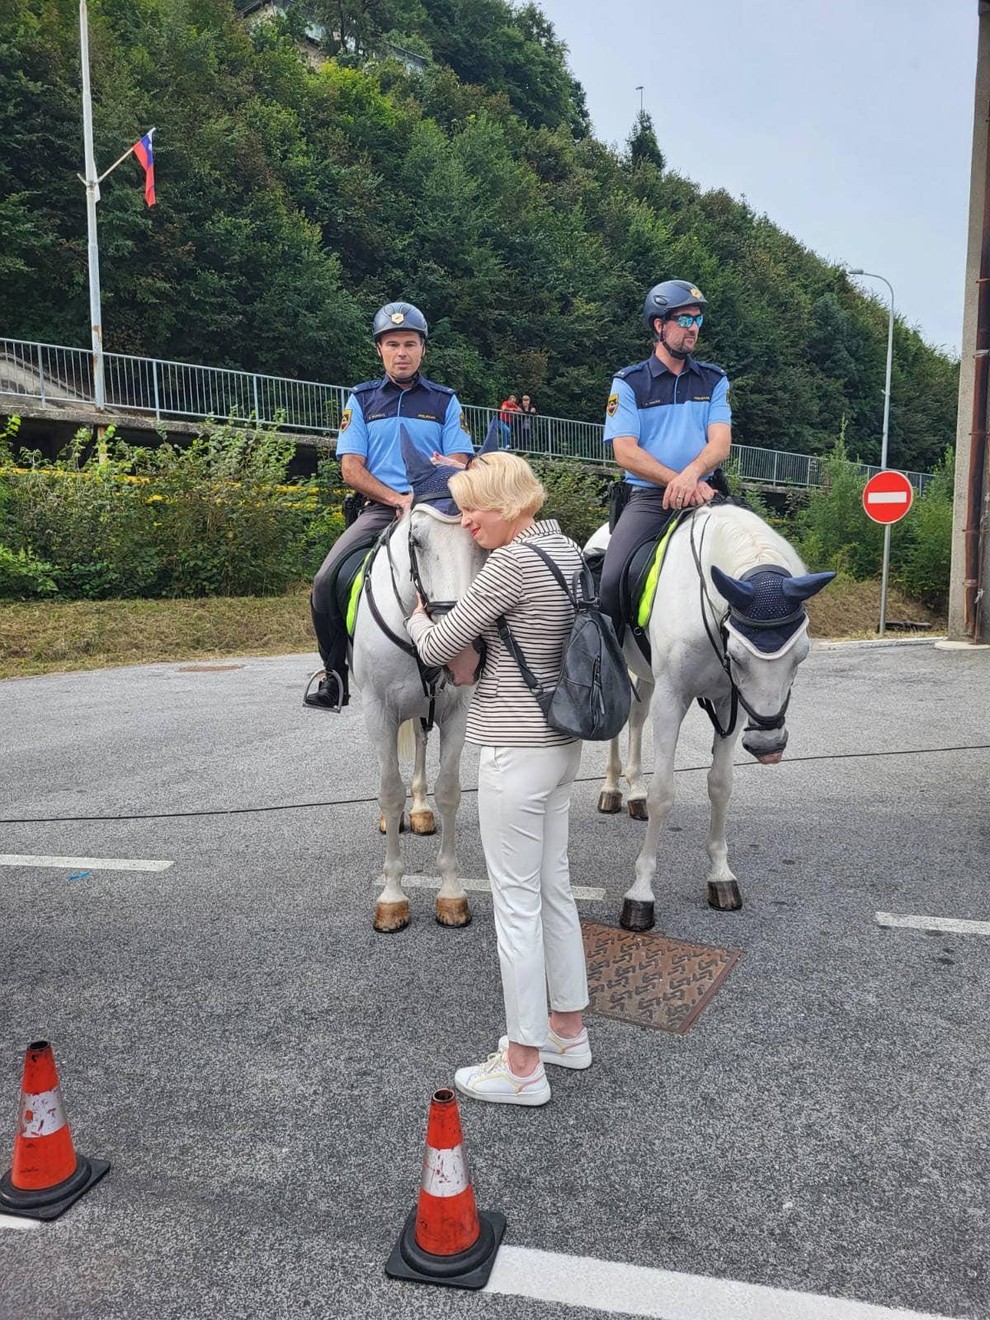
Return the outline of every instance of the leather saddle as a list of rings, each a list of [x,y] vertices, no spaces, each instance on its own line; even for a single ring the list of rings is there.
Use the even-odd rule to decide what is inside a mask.
[[[363,582],[365,566],[378,540],[378,532],[372,532],[367,538],[356,544],[340,562],[337,566],[332,587],[334,600],[339,617],[346,627],[348,637],[353,637],[357,603]]]

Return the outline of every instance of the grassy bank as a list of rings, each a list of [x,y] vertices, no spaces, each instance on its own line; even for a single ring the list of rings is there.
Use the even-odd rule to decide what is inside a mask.
[[[270,598],[212,598],[170,601],[162,600],[0,604],[0,678],[137,664],[314,651],[306,587],[302,586],[289,595]],[[867,638],[875,635],[879,612],[879,583],[840,580],[809,602],[812,635],[819,638]],[[888,602],[888,621],[929,622],[933,635],[945,630],[945,622],[892,589]]]

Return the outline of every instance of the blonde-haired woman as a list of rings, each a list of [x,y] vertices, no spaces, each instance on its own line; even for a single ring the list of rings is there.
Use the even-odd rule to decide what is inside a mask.
[[[550,728],[498,631],[496,621],[504,615],[530,667],[544,686],[555,685],[575,611],[546,564],[528,545],[537,545],[554,560],[568,582],[581,564],[580,551],[553,519],[536,520],[546,494],[526,462],[512,453],[479,454],[468,470],[450,477],[449,488],[461,511],[461,523],[490,555],[468,591],[447,615],[433,624],[420,605],[405,625],[425,664],[445,664],[481,636],[488,654],[469,709],[466,740],[480,746],[478,806],[481,835],[491,887],[508,1033],[485,1063],[457,1070],[454,1081],[462,1094],[497,1103],[543,1105],[551,1098],[544,1063],[579,1069],[590,1066],[591,1052],[581,1014],[588,1001],[585,958],[579,920],[570,885],[567,846],[571,788],[580,763],[580,743]]]

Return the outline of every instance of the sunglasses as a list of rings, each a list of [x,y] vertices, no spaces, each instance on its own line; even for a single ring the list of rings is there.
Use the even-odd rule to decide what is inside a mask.
[[[703,324],[704,316],[700,313],[695,315],[685,314],[672,315],[666,319],[677,324],[680,328],[688,329],[695,325],[699,327]]]

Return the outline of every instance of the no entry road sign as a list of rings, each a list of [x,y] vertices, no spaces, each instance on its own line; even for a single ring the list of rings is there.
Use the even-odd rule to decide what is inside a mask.
[[[913,488],[907,477],[895,470],[882,470],[869,479],[864,488],[862,499],[864,510],[873,521],[883,524],[891,524],[901,519],[910,509],[913,499]]]

